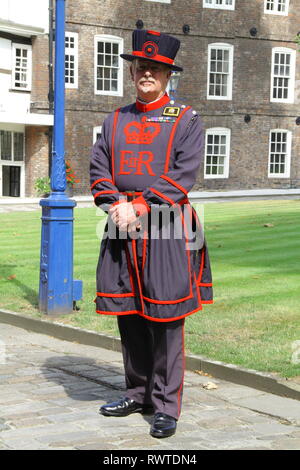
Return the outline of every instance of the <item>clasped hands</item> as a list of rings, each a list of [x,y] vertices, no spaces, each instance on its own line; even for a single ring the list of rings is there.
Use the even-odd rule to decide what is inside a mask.
[[[141,228],[141,224],[138,217],[135,212],[133,206],[131,202],[123,202],[113,206],[109,209],[109,213],[113,221],[118,227],[120,231],[124,231],[133,232]]]

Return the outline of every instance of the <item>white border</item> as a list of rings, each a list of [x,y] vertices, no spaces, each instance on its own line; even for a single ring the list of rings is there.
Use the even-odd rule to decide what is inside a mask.
[[[235,10],[235,0],[232,1],[232,5],[228,5],[222,4],[223,5],[216,4],[216,0],[213,0],[213,3],[211,4],[205,2],[208,0],[203,0],[203,8],[219,9],[226,10]],[[224,1],[226,0],[222,0]]]
[[[232,100],[232,93],[233,71],[233,63],[234,47],[232,44],[224,43],[212,43],[208,45],[208,52],[207,75],[207,100]],[[228,93],[226,97],[222,96],[213,96],[209,95],[209,87],[210,65],[211,49],[216,48],[220,49],[229,50],[229,62],[228,85]]]
[[[95,35],[94,40],[94,91],[95,95],[121,96],[123,96],[123,59],[119,56],[119,63],[118,86],[118,92],[108,91],[101,91],[97,90],[97,45],[98,41],[104,40],[105,41],[119,44],[119,55],[123,53],[123,47],[124,42],[123,38],[115,36],[110,35],[106,35]]]
[[[268,10],[267,9],[267,0],[264,0],[264,13],[266,14],[270,14],[284,16],[288,16],[289,12],[289,0],[286,0],[286,11],[284,12],[279,12],[278,9],[278,0],[274,0],[274,11]]]
[[[11,83],[11,87],[13,90],[24,91],[31,91],[32,81],[32,46],[30,45],[19,43],[12,42],[12,68]],[[14,77],[15,77],[16,55],[16,50],[17,48],[22,49],[24,49],[28,51],[27,58],[27,84],[26,88],[20,87],[15,86],[15,81]]]
[[[290,176],[291,156],[292,136],[292,132],[289,130],[276,128],[278,129],[271,129],[269,135],[269,146],[268,167],[268,178],[289,178]],[[270,162],[271,152],[271,133],[278,133],[280,132],[285,132],[287,135],[287,149],[286,156],[285,169],[285,173],[283,174],[274,173],[270,173],[270,168],[271,160]]]
[[[78,33],[77,33],[66,31],[65,33],[65,37],[73,37],[74,39],[74,48],[66,48],[65,46],[65,54],[72,55],[74,56],[74,84],[66,83],[65,81],[65,88],[72,89],[78,88]]]
[[[205,142],[205,148],[204,171],[204,179],[218,179],[222,178],[224,179],[229,177],[229,162],[230,158],[231,138],[231,129],[229,128],[217,127],[213,128],[210,128],[206,130]],[[224,174],[222,175],[208,175],[206,174],[207,156],[208,135],[226,135],[227,139],[226,140],[226,152],[224,166]]]
[[[272,50],[271,76],[270,91],[270,102],[279,103],[290,103],[290,104],[294,103],[295,82],[296,64],[296,50],[289,48],[278,47],[274,47]],[[283,53],[291,55],[290,68],[291,75],[289,80],[288,97],[287,99],[280,98],[273,98],[273,92],[274,70],[274,63],[275,53]]]
[[[25,160],[25,126],[21,125],[11,125],[0,123],[0,130],[7,131],[14,133],[15,132],[19,132],[23,133],[24,137],[23,152],[23,161],[18,161],[10,160],[12,161],[1,160],[0,156],[0,196],[3,197],[3,191],[2,170],[2,166],[18,166],[21,168],[20,175],[20,196],[14,198],[17,199],[20,197],[25,197],[25,167],[26,169]],[[12,138],[12,152],[14,152],[14,144]],[[9,196],[4,196],[7,197]]]

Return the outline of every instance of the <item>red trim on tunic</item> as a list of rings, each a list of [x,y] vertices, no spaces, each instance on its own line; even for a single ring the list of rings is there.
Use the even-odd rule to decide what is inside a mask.
[[[100,314],[111,315],[119,315],[136,314],[140,314],[140,312],[136,310],[132,311],[126,311],[114,312],[108,311],[96,310],[96,313]]]
[[[184,322],[183,320],[182,331],[182,369],[183,367],[182,374],[182,379],[178,392],[178,418],[180,415],[181,409],[182,395],[182,391],[184,383],[185,364],[185,351],[184,332]]]
[[[142,314],[144,314],[144,306],[142,292],[142,288],[140,280],[138,265],[137,259],[136,246],[136,240],[133,239],[132,242],[132,247],[134,262],[137,279],[141,305],[142,307]]]
[[[140,215],[142,216],[148,213],[151,209],[142,195],[140,196],[139,196],[132,201],[131,202],[133,206],[139,206],[139,209],[142,209],[140,210],[138,210]]]
[[[94,199],[96,199],[99,195],[108,194],[113,194],[119,192],[115,190],[105,190],[103,191],[98,192],[94,195]]]
[[[111,179],[105,178],[101,178],[99,179],[98,179],[94,182],[93,183],[90,188],[91,190],[95,187],[97,183],[104,181],[105,181],[109,182],[113,184],[113,181]]]
[[[96,313],[101,314],[118,315],[133,314],[137,314],[152,321],[161,322],[167,322],[179,320],[184,318],[200,310],[202,310],[202,307],[197,307],[197,308],[183,315],[166,319],[160,319],[149,316],[144,314],[139,311],[126,311],[116,312],[106,311],[96,310]],[[212,303],[212,301],[205,301],[202,303]]]
[[[134,294],[135,292],[134,281],[133,277],[133,273],[130,256],[127,242],[125,245],[125,250],[127,261],[128,270],[129,274],[132,291]]]
[[[127,202],[126,199],[121,199],[111,204],[110,207],[112,207],[121,203],[126,202]]]
[[[120,294],[108,293],[98,292],[96,293],[98,297],[131,297],[135,295],[134,293],[118,293]]]
[[[162,175],[159,177],[167,181],[178,189],[186,195],[188,194],[187,190],[184,188],[179,184],[175,181],[166,175]]]
[[[140,313],[138,314],[150,320],[160,322],[167,322],[174,321],[185,318],[185,317],[190,315],[200,310],[202,310],[202,307],[197,307],[196,309],[192,310],[192,311],[177,317],[174,317],[166,319],[160,319],[154,318],[150,316],[143,314]]]
[[[200,289],[199,289],[196,278],[195,271],[194,273],[194,277],[196,289],[197,295],[198,303],[200,306],[202,302],[201,301]]]
[[[161,98],[153,102],[149,103],[143,103],[137,99],[136,102],[136,108],[140,111],[145,113],[146,112],[158,109],[162,107],[167,104],[170,100],[170,99],[167,93],[165,93]]]
[[[192,278],[191,275],[191,267],[190,254],[190,250],[188,247],[188,234],[185,221],[182,212],[180,212],[180,215],[184,229],[185,237],[186,250],[187,254],[188,262],[188,269],[190,284],[190,294],[193,298]]]
[[[119,192],[122,194],[127,196],[131,196],[142,195],[142,192],[140,191],[135,191],[131,190],[133,191],[127,191]]]
[[[120,108],[118,108],[115,112],[114,116],[113,127],[112,137],[111,148],[111,168],[112,178],[113,184],[115,184],[114,167],[114,157],[115,153],[114,148],[115,137],[117,125],[118,117],[120,110]]]
[[[191,109],[191,106],[187,106],[187,107],[183,109],[183,110],[178,117],[172,129],[169,140],[167,150],[165,166],[164,173],[167,173],[169,170],[169,161],[171,153],[172,146],[176,130],[179,123],[184,114],[190,109]]]
[[[132,55],[148,60],[146,59],[150,59],[172,65],[174,62],[174,60],[162,55],[158,54],[156,54],[150,57],[146,55],[144,51],[134,51],[133,50]]]
[[[145,296],[143,296],[143,299],[151,303],[162,304],[174,304],[179,303],[183,301],[185,301],[192,298],[194,296],[190,294],[191,295],[175,300],[158,300],[149,298]]]
[[[146,262],[147,248],[147,242],[148,234],[146,231],[146,230],[144,231],[143,242],[143,247],[142,264],[142,271],[144,270],[145,262]],[[147,233],[147,238],[145,235],[145,234]]]
[[[191,205],[190,204],[190,203],[188,199],[189,198],[183,198],[182,200],[178,201],[177,205],[178,204],[180,206],[184,205],[185,204]]]
[[[199,273],[197,280],[198,284],[199,283],[201,282],[204,266],[204,258],[205,252],[204,247],[202,248],[201,261]]]
[[[169,202],[171,205],[175,205],[176,204],[175,201],[174,201],[159,191],[151,187],[147,188],[155,194]]]

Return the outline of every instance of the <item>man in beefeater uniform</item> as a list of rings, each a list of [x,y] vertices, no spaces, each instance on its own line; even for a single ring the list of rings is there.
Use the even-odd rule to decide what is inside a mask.
[[[202,309],[202,304],[212,303],[212,284],[208,251],[197,214],[190,204],[187,195],[194,185],[203,154],[204,132],[200,116],[188,106],[171,101],[165,90],[172,70],[181,71],[180,67],[173,64],[181,42],[174,37],[154,31],[136,30],[133,34],[133,53],[120,55],[126,60],[131,62],[130,71],[137,93],[136,102],[117,110],[106,118],[103,125],[101,138],[95,143],[91,160],[91,188],[96,205],[101,206],[108,214],[108,226],[113,225],[117,231],[110,230],[102,240],[97,271],[97,286],[96,311],[100,314],[117,315],[122,345],[127,390],[124,399],[101,406],[100,413],[106,416],[126,416],[135,412],[154,412],[154,419],[149,433],[154,437],[168,437],[175,433],[181,408],[184,374],[184,325],[185,317]],[[161,209],[167,210],[168,217],[154,217]],[[183,230],[178,237],[178,221]],[[169,229],[168,236],[162,236],[165,229]]]

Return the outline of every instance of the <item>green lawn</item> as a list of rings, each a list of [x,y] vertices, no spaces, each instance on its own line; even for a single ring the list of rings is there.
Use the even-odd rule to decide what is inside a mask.
[[[203,311],[186,318],[186,351],[192,353],[258,370],[277,373],[286,377],[300,376],[300,365],[292,362],[292,342],[300,339],[300,200],[271,200],[264,201],[205,204],[205,233],[209,248],[213,274],[215,304],[204,306]],[[0,307],[38,317],[42,316],[37,310],[39,275],[40,221],[41,211],[0,214]],[[75,208],[75,230],[74,279],[83,279],[84,299],[79,304],[81,310],[58,320],[66,323],[111,334],[118,335],[115,317],[94,314],[95,274],[102,228],[105,219],[97,208],[85,209]]]

